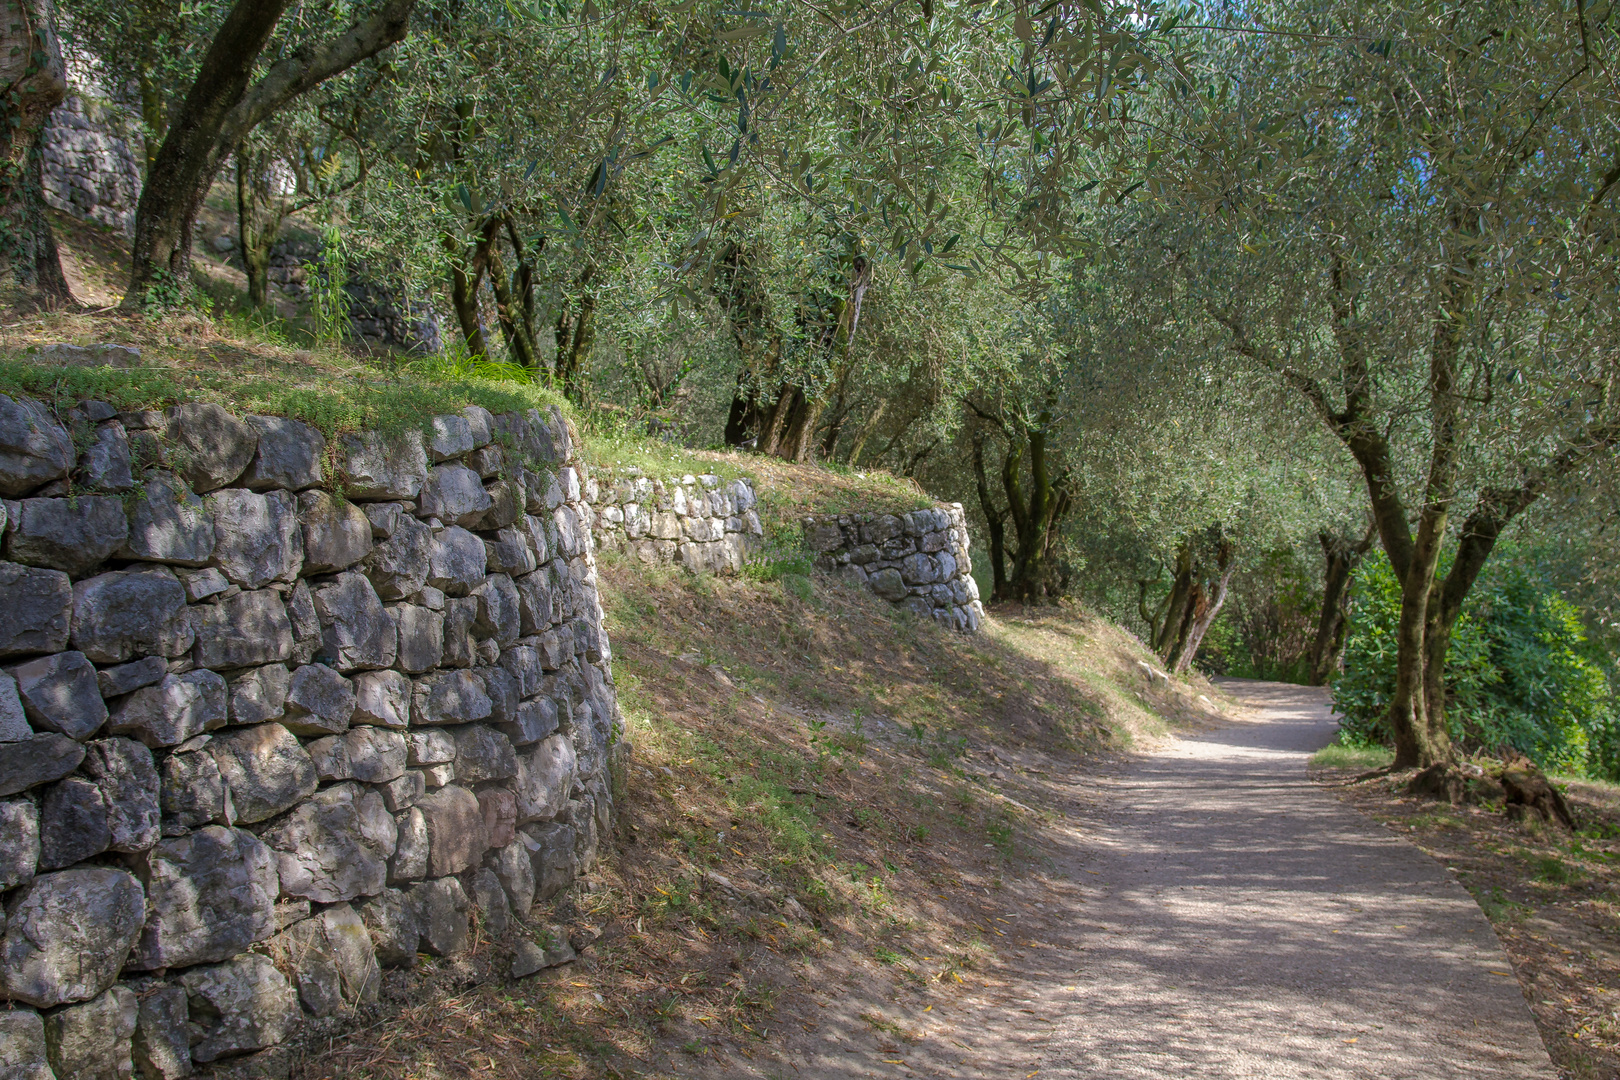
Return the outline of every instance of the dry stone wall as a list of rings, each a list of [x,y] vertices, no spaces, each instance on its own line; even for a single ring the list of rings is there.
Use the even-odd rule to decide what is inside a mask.
[[[382,969],[468,949],[474,909],[496,935],[589,868],[613,819],[610,767],[624,756],[583,490],[592,482],[561,412],[493,415],[477,407],[432,419],[429,432],[345,435],[330,443],[317,430],[284,418],[234,415],[209,403],[128,413],[88,400],[58,416],[39,402],[0,399],[0,930],[0,1074],[7,1077],[174,1076],[285,1042],[306,1022],[377,998]],[[521,942],[515,976],[572,955]]]
[[[874,594],[959,631],[976,632],[982,624],[984,613],[968,554],[969,539],[962,505],[953,503],[903,514],[846,515],[804,518],[806,544],[816,553],[816,565],[867,586]]]
[[[73,91],[51,115],[42,134],[43,195],[48,204],[75,217],[131,234],[144,176],[144,144],[137,121],[124,110],[101,97],[75,79]]]
[[[710,474],[661,480],[644,476],[639,469],[629,469],[619,476],[594,478],[587,482],[585,498],[593,513],[592,534],[599,549],[631,552],[645,562],[674,562],[693,570],[740,573],[750,550],[763,536],[754,487],[744,479],[726,482]]]

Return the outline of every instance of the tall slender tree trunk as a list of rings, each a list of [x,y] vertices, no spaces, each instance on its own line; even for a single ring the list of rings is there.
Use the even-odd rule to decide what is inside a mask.
[[[4,25],[0,32],[0,108],[5,123],[0,123],[0,263],[11,280],[7,290],[21,306],[61,307],[75,302],[62,269],[43,194],[41,134],[50,114],[67,94],[66,74],[50,0],[4,0]]]
[[[1370,548],[1374,533],[1370,528],[1360,542],[1355,543],[1326,531],[1318,534],[1324,557],[1324,584],[1322,606],[1309,657],[1309,681],[1312,686],[1326,686],[1337,670],[1346,638],[1352,577],[1361,559]]]

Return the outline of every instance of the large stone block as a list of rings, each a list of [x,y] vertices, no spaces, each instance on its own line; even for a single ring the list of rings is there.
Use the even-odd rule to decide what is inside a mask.
[[[437,518],[446,525],[476,526],[493,503],[477,473],[459,464],[433,466],[422,485],[417,511],[418,516],[425,518]]]
[[[331,668],[321,664],[308,664],[293,670],[282,723],[296,734],[309,736],[347,732],[355,708],[356,696],[353,682]]]
[[[141,852],[155,844],[161,836],[161,782],[151,751],[144,745],[125,738],[108,738],[89,743],[83,769],[96,783],[104,797],[110,850],[125,853]]]
[[[135,994],[124,986],[114,986],[92,1000],[57,1010],[45,1017],[44,1029],[50,1067],[58,1080],[96,1080],[103,1077],[127,1077],[132,1075],[131,1040],[137,1026],[138,1002]]]
[[[0,801],[0,892],[27,882],[33,878],[38,867],[40,848],[38,811],[32,802],[25,799]]]
[[[407,901],[414,911],[416,924],[421,936],[421,947],[432,955],[453,956],[465,951],[470,943],[469,915],[471,903],[459,881],[451,876],[421,882],[413,885],[406,891]]]
[[[514,746],[527,746],[540,741],[558,730],[559,722],[556,705],[551,699],[539,698],[520,702],[514,711],[511,720],[500,725],[500,730],[510,739]]]
[[[0,797],[17,794],[41,784],[57,780],[73,771],[83,759],[85,751],[81,744],[58,733],[46,733],[0,746]]]
[[[430,844],[425,816],[419,808],[413,806],[402,811],[395,816],[398,830],[395,851],[389,862],[388,884],[397,884],[424,879],[427,873]]]
[[[450,596],[466,596],[483,581],[486,570],[486,555],[483,541],[476,535],[462,528],[452,525],[441,530],[433,536],[429,557],[429,575],[426,583]]]
[[[522,532],[515,528],[503,527],[496,532],[495,538],[484,540],[486,564],[489,571],[507,574],[517,577],[533,572],[537,566],[536,555]]]
[[[455,763],[456,776],[462,783],[471,784],[514,777],[518,773],[517,756],[507,736],[484,724],[470,724],[449,729],[457,748]]]
[[[163,759],[160,802],[163,835],[183,835],[196,828],[212,823],[229,825],[234,818],[224,781],[215,758],[204,751],[209,736],[195,741],[204,744],[195,748],[181,747]]]
[[[397,637],[393,622],[389,617],[369,580],[360,572],[350,571],[322,583],[312,589],[314,605],[323,629],[322,655],[328,663],[342,672],[390,667],[394,663],[397,651]]]
[[[322,780],[357,780],[367,783],[385,784],[404,775],[406,762],[406,742],[404,734],[375,727],[365,726],[352,729],[342,736],[335,735],[314,741],[306,747],[315,763]]]
[[[289,582],[296,578],[304,562],[304,535],[299,526],[298,501],[290,493],[278,490],[259,493],[236,487],[213,492],[205,502],[214,521],[216,538],[212,560],[228,581],[245,589],[259,589],[273,582]]]
[[[93,998],[111,987],[140,933],[145,914],[145,898],[139,882],[125,871],[101,867],[83,867],[37,876],[9,903],[5,937],[0,943],[0,985],[10,997],[41,1008]]]
[[[321,483],[325,440],[319,431],[297,421],[280,417],[248,416],[245,421],[259,435],[255,454],[242,479],[244,486],[256,491],[279,489],[298,491]]]
[[[354,678],[356,701],[351,723],[359,725],[378,725],[393,729],[403,729],[408,726],[411,706],[412,686],[410,679],[395,671],[362,672]]]
[[[519,639],[521,629],[520,599],[512,578],[505,574],[493,573],[473,589],[470,596],[477,601],[477,614],[473,629],[476,636],[492,638],[503,647],[513,644]]]
[[[185,836],[161,840],[137,865],[147,890],[147,916],[131,965],[139,969],[176,968],[225,960],[268,937],[276,930],[275,903],[279,891],[275,855],[257,836],[242,830],[211,825]]]
[[[224,679],[214,672],[200,669],[183,674],[167,676],[157,684],[133,692],[115,702],[108,725],[110,733],[130,736],[153,748],[176,745],[204,732],[223,726],[227,717],[228,690]]]
[[[532,644],[523,643],[502,650],[498,665],[517,681],[519,698],[528,698],[538,693],[544,672],[537,649]]]
[[[322,632],[319,618],[314,605],[312,592],[307,581],[300,579],[287,597],[285,606],[291,629],[294,644],[291,658],[298,663],[307,663],[313,660],[322,646]]]
[[[499,480],[488,485],[485,489],[491,504],[474,527],[481,530],[502,530],[514,524],[523,513],[526,496],[521,480],[514,478],[506,480]]]
[[[191,606],[189,615],[196,642],[195,660],[199,666],[224,669],[267,664],[289,659],[294,653],[295,640],[287,606],[278,591],[266,589],[242,593],[221,599],[216,603]]]
[[[79,495],[73,498],[43,498],[25,499],[15,505],[16,519],[10,523],[7,541],[7,556],[14,562],[61,570],[75,576],[86,573],[110,557],[123,546],[127,537],[128,523],[121,500],[111,496]]]
[[[369,518],[359,506],[351,502],[338,500],[324,491],[307,491],[298,496],[299,517],[302,523],[304,551],[304,574],[309,575],[324,574],[345,570],[366,558],[372,550],[372,527]]]
[[[42,657],[9,668],[27,719],[34,730],[57,732],[82,741],[94,734],[106,721],[108,713],[99,689],[95,668],[82,652],[70,651]]]
[[[530,753],[517,755],[518,770],[513,790],[517,800],[518,821],[522,823],[555,818],[564,811],[578,771],[577,755],[571,740],[565,735],[558,734],[544,739]]]
[[[441,613],[416,604],[388,604],[385,608],[394,622],[398,638],[396,665],[400,670],[412,674],[420,674],[440,665],[444,650],[444,618]]]
[[[427,441],[427,448],[432,461],[436,463],[461,456],[472,451],[476,445],[471,423],[465,415],[434,415],[429,421],[430,429]]]
[[[96,677],[99,690],[104,699],[116,697],[159,682],[167,672],[167,661],[161,656],[153,656],[99,670]]]
[[[144,476],[135,495],[128,504],[129,531],[126,543],[119,553],[124,558],[197,567],[208,564],[215,544],[215,526],[204,502],[177,477],[160,471],[149,471]]]
[[[133,462],[131,448],[125,428],[116,419],[96,426],[90,434],[87,443],[78,458],[76,469],[80,484],[93,491],[124,493],[134,488]]]
[[[16,563],[0,561],[0,594],[7,600],[0,608],[0,658],[60,651],[68,646],[74,598],[73,587],[67,574],[61,571],[28,567]]]
[[[441,725],[461,724],[489,718],[492,705],[481,679],[470,670],[438,671],[415,681],[412,702],[412,724]]]
[[[308,754],[289,730],[276,721],[234,730],[212,738],[207,747],[227,785],[238,821],[249,824],[271,818],[311,795],[318,786],[317,772]]]
[[[348,781],[319,791],[265,831],[262,837],[277,853],[282,893],[320,903],[333,903],[376,894],[385,884],[388,858],[393,853],[398,831],[380,796]]]
[[[241,725],[255,724],[279,718],[284,714],[291,681],[291,672],[285,664],[274,663],[240,672],[229,681],[229,693],[228,718],[232,724]]]
[[[363,921],[370,933],[379,964],[386,967],[415,966],[420,940],[420,933],[416,906],[403,891],[393,888],[385,888],[382,892],[364,902],[359,909]]]
[[[535,879],[529,846],[535,842],[529,837],[520,835],[513,838],[505,845],[489,853],[485,863],[495,874],[506,894],[510,909],[520,921],[526,921],[535,896]]]
[[[428,470],[427,457],[421,433],[414,430],[406,430],[391,435],[369,432],[340,436],[338,462],[345,481],[345,490],[349,497],[362,500],[416,499]]]
[[[107,821],[107,806],[101,791],[94,783],[81,777],[70,776],[45,789],[40,808],[40,867],[46,871],[69,866],[107,850],[111,837]]]
[[[452,784],[427,794],[417,801],[416,807],[422,811],[426,820],[430,846],[428,873],[432,878],[459,873],[479,864],[489,844],[487,831],[477,797],[467,788]]]
[[[475,635],[475,628],[477,624],[479,603],[475,597],[448,598],[444,603],[444,635],[440,666],[465,668],[473,666],[478,660],[478,639]]]
[[[379,596],[388,600],[403,600],[415,595],[428,581],[435,534],[428,525],[412,517],[395,514],[396,524],[386,539],[376,544],[361,563],[361,569],[372,582]]]
[[[250,425],[233,416],[220,405],[209,403],[188,403],[172,407],[166,413],[168,439],[171,457],[193,490],[202,493],[224,487],[240,477],[253,459],[257,448],[258,434]]]
[[[57,1080],[49,1065],[42,1019],[38,1013],[30,1009],[0,1009],[0,1074],[11,1080]]]
[[[189,1012],[187,994],[182,987],[156,985],[143,988],[139,995],[137,1023],[132,1045],[132,1053],[136,1074],[144,1080],[178,1080],[192,1073],[189,1033]]]
[[[520,630],[523,635],[542,635],[557,621],[556,600],[550,575],[543,569],[514,580],[518,591],[520,611]]]
[[[379,996],[381,973],[369,933],[359,914],[348,904],[338,904],[294,925],[276,939],[273,950],[282,954],[298,974],[298,990],[306,1008],[317,1017],[330,1015],[344,1004],[375,1002]]]
[[[10,675],[0,671],[0,744],[21,741],[31,738],[34,733],[27,720],[25,711],[17,689],[17,681]]]
[[[71,436],[44,405],[29,399],[13,399],[0,393],[0,497],[18,498],[51,481],[66,476],[75,459]]]
[[[187,615],[185,590],[172,572],[162,566],[106,573],[79,582],[71,588],[71,613],[72,643],[92,661],[105,664],[122,663],[142,655],[179,656],[192,646],[195,635]]]
[[[504,847],[514,840],[516,826],[516,814],[515,797],[509,788],[493,785],[484,785],[476,793],[484,819],[487,837],[491,847]]]
[[[491,700],[490,722],[496,724],[507,724],[515,717],[519,703],[519,683],[506,670],[498,666],[491,665],[478,668],[477,673],[484,683],[487,693]]]
[[[480,868],[471,876],[472,897],[482,919],[484,932],[494,938],[504,937],[511,925],[512,915],[505,892],[493,871],[487,868]]]
[[[536,884],[535,900],[542,901],[550,898],[569,886],[578,874],[577,839],[574,827],[560,822],[526,825],[522,831],[530,840],[529,851]]]
[[[297,995],[268,957],[246,952],[225,963],[202,966],[183,973],[179,980],[187,992],[197,1040],[192,1047],[193,1060],[205,1063],[233,1055],[277,1045],[293,1031],[300,1016]]]

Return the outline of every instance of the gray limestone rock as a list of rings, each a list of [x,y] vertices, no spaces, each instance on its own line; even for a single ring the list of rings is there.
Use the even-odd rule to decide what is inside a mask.
[[[407,900],[414,912],[416,924],[421,936],[421,947],[432,955],[453,956],[465,951],[470,941],[469,912],[471,904],[459,881],[451,876],[424,881],[413,885],[406,890]]]
[[[541,698],[519,703],[512,715],[512,721],[500,725],[500,729],[510,740],[514,746],[528,746],[545,738],[557,731],[559,724],[556,706],[550,699]]]
[[[575,878],[578,866],[576,852],[577,841],[575,830],[569,825],[559,822],[526,826],[523,831],[533,844],[529,849],[536,886],[536,901],[547,900],[569,886]]]
[[[390,539],[398,527],[402,514],[409,514],[408,509],[401,503],[368,503],[361,507],[367,518],[372,530],[373,541],[380,541]]]
[[[277,590],[261,589],[221,598],[217,603],[191,606],[189,616],[195,639],[195,662],[202,667],[227,669],[268,664],[289,659],[294,654],[295,640],[287,606]]]
[[[116,419],[99,425],[93,431],[85,448],[79,455],[76,468],[80,483],[91,490],[120,493],[132,490],[134,486],[131,449],[125,428]]]
[[[9,902],[5,937],[0,943],[0,985],[10,997],[41,1008],[93,998],[111,987],[140,933],[145,914],[145,898],[139,882],[126,871],[102,867],[80,867],[37,876]]]
[[[31,1009],[12,1008],[0,1010],[0,1074],[12,1080],[56,1080],[48,1061],[43,1023],[39,1014]]]
[[[429,573],[426,583],[445,592],[449,596],[466,596],[483,581],[486,570],[486,555],[483,541],[476,535],[456,526],[448,526],[432,537],[429,559]]]
[[[93,735],[107,719],[107,710],[100,692],[95,668],[82,652],[68,651],[34,659],[7,669],[13,679],[27,719],[34,730],[57,732],[82,741]]]
[[[0,892],[32,880],[37,870],[40,854],[39,814],[33,803],[25,799],[0,801]]]
[[[277,853],[282,893],[320,903],[332,903],[378,893],[386,881],[386,860],[393,852],[398,830],[379,796],[347,781],[317,792],[266,830],[262,837]]]
[[[473,666],[478,661],[478,643],[475,635],[478,613],[478,600],[472,597],[446,599],[444,615],[444,637],[439,666],[453,668],[465,668]]]
[[[577,757],[573,744],[567,736],[558,734],[542,739],[530,753],[517,755],[517,775],[513,787],[517,802],[518,819],[520,823],[553,819],[564,811],[578,771]]]
[[[407,599],[421,590],[429,578],[434,536],[428,525],[412,517],[401,515],[387,539],[375,545],[361,563],[361,569],[373,583],[380,597],[390,600]]]
[[[233,416],[220,405],[209,403],[188,403],[172,407],[166,411],[168,441],[172,459],[179,465],[181,474],[195,492],[204,493],[226,486],[242,475],[255,456],[259,436],[253,427]]]
[[[272,941],[270,952],[296,973],[299,995],[307,1011],[318,1018],[332,1015],[346,1003],[377,1000],[381,977],[374,950],[364,924],[349,904],[339,904],[296,924]]]
[[[40,869],[51,870],[66,867],[107,850],[111,839],[107,818],[107,804],[98,785],[79,776],[68,777],[45,789],[40,808]]]
[[[525,493],[520,481],[515,480],[500,480],[488,485],[485,490],[491,505],[479,518],[476,528],[483,530],[501,530],[513,525],[524,512]]]
[[[508,787],[485,784],[476,793],[484,820],[490,847],[494,848],[503,847],[512,842],[516,834],[516,798]]]
[[[74,770],[84,758],[85,750],[80,743],[56,733],[45,733],[23,740],[6,743],[0,751],[0,796],[9,796],[61,778]]]
[[[308,754],[289,730],[276,721],[233,730],[213,738],[207,747],[227,785],[238,821],[249,824],[273,817],[312,794],[318,786],[317,772]]]
[[[304,560],[304,535],[299,526],[298,502],[290,493],[278,490],[258,493],[239,488],[215,491],[205,501],[215,525],[216,542],[212,559],[228,581],[245,589],[259,589],[273,582],[290,581],[297,577]]]
[[[128,505],[129,529],[127,541],[118,554],[126,558],[196,567],[206,565],[212,554],[215,542],[215,526],[203,501],[172,474],[152,470],[145,474],[137,492]]]
[[[292,1032],[300,1016],[297,995],[269,958],[255,953],[244,953],[227,962],[195,968],[182,974],[178,980],[187,992],[194,1027],[193,1060],[204,1063],[240,1053],[278,1045]]]
[[[544,571],[537,571],[515,579],[515,584],[518,591],[521,621],[520,628],[523,635],[544,634],[556,620],[554,597],[550,575]]]
[[[356,700],[351,723],[358,725],[376,725],[393,729],[403,729],[408,726],[410,714],[412,687],[410,679],[395,671],[373,671],[361,673],[353,678]]]
[[[412,674],[420,674],[440,665],[444,650],[444,618],[442,614],[422,606],[401,603],[384,605],[395,625],[398,638],[396,665],[400,670]]]
[[[420,934],[415,904],[399,889],[385,888],[378,895],[367,900],[360,906],[360,915],[371,936],[377,958],[381,965],[388,967],[414,966],[417,960]]]
[[[195,603],[231,590],[231,582],[215,567],[205,567],[200,569],[182,568],[175,568],[174,573],[184,589],[188,601]]]
[[[132,1054],[136,1073],[144,1080],[179,1080],[192,1072],[188,1022],[189,1014],[187,994],[182,987],[157,985],[143,988],[139,994],[137,1023],[132,1044]]]
[[[16,680],[10,675],[0,671],[0,743],[16,742],[31,738],[34,733],[26,718],[26,714],[18,694]]]
[[[495,430],[494,416],[482,406],[470,405],[461,410],[461,415],[468,420],[474,448],[483,448],[492,441]]]
[[[521,834],[505,845],[489,853],[485,863],[494,873],[506,894],[510,909],[520,922],[525,920],[534,901],[535,881],[529,845],[534,842]]]
[[[161,833],[161,782],[150,748],[125,738],[108,738],[89,743],[83,769],[97,783],[105,802],[107,827],[110,834],[108,849],[124,853],[136,853],[148,849],[159,840]]]
[[[435,415],[430,420],[430,433],[427,440],[427,448],[432,461],[436,463],[461,456],[473,450],[476,446],[471,423],[466,416],[453,415]]]
[[[455,758],[456,750],[455,742],[449,730],[428,728],[410,731],[408,738],[408,763],[412,765],[430,765],[453,762]]]
[[[541,665],[538,652],[533,645],[526,642],[503,649],[498,665],[518,682],[519,698],[528,698],[538,692],[544,671]]]
[[[319,619],[314,606],[312,592],[307,582],[302,579],[296,582],[285,603],[294,643],[291,659],[299,663],[307,663],[314,659],[322,645],[322,633]]]
[[[573,655],[573,641],[571,629],[565,626],[554,630],[548,630],[538,636],[537,647],[543,671],[556,671],[568,663]]]
[[[503,938],[512,924],[512,914],[505,891],[495,873],[487,868],[480,868],[472,876],[472,898],[482,917],[485,932],[494,938]]]
[[[67,431],[42,404],[29,399],[15,400],[0,393],[0,497],[17,498],[48,482],[66,476],[75,458],[72,442]]]
[[[137,865],[147,890],[147,918],[131,966],[142,969],[175,968],[227,959],[271,935],[276,929],[275,905],[278,889],[275,855],[259,838],[244,830],[211,825],[185,836],[161,840]]]
[[[248,416],[245,421],[259,436],[253,459],[241,479],[244,486],[256,491],[279,489],[298,491],[321,483],[325,440],[319,431],[297,421],[280,417]]]
[[[348,765],[347,746],[342,736],[333,735],[313,740],[305,744],[305,749],[313,761],[319,778],[322,783],[354,779]]]
[[[370,726],[353,728],[341,736],[332,736],[310,743],[307,747],[322,780],[357,780],[367,783],[385,784],[405,774],[406,744],[405,736],[397,732]]]
[[[75,576],[85,574],[111,556],[124,545],[128,532],[128,523],[121,500],[113,496],[79,495],[70,498],[27,498],[15,504],[16,518],[10,524],[7,539],[7,555],[14,562],[61,570]]]
[[[287,698],[291,683],[291,672],[285,664],[274,663],[240,672],[229,681],[228,720],[235,725],[249,725],[280,718],[285,712]]]
[[[468,527],[477,526],[491,506],[492,501],[477,473],[459,464],[436,466],[430,471],[422,489],[416,513],[420,518],[434,517],[447,524]]]
[[[893,602],[903,600],[906,595],[906,583],[899,570],[890,567],[878,571],[870,575],[868,584],[872,592],[881,598]]]
[[[156,683],[168,672],[166,662],[162,656],[153,656],[101,670],[96,674],[98,689],[104,699],[117,697]]]
[[[370,432],[340,436],[338,452],[339,467],[345,479],[345,491],[352,499],[366,500],[415,499],[427,473],[427,457],[420,431],[406,430],[392,435]]]
[[[185,591],[172,572],[162,566],[111,572],[80,581],[72,587],[72,644],[94,662],[108,664],[122,663],[142,655],[177,657],[191,647],[195,636],[188,618]]]
[[[307,664],[292,672],[282,723],[297,735],[323,735],[346,732],[355,709],[356,697],[353,683],[333,669],[321,664]]]
[[[519,686],[517,680],[502,668],[494,665],[481,667],[476,672],[483,681],[492,705],[489,719],[492,724],[506,724],[512,721],[516,714],[519,702]]]
[[[496,532],[495,538],[484,540],[486,564],[490,572],[499,572],[517,577],[533,572],[537,566],[535,554],[522,532],[515,528],[503,527]]]
[[[210,823],[229,824],[227,811],[228,799],[224,781],[214,756],[199,749],[194,751],[172,753],[163,760],[160,801],[163,835],[183,835],[191,830]]]
[[[132,1075],[131,1039],[137,1027],[138,1005],[136,995],[126,987],[114,986],[92,1000],[55,1011],[45,1017],[44,1028],[49,1063],[57,1080],[99,1080],[104,1077],[127,1077]]]
[[[67,648],[73,609],[73,587],[67,574],[61,571],[28,567],[16,563],[0,561],[0,594],[6,598],[6,603],[0,606],[0,659],[16,656],[58,651]]]
[[[477,600],[477,614],[473,629],[476,636],[492,638],[503,647],[515,643],[521,634],[520,598],[512,578],[503,573],[492,573],[478,586],[472,590],[471,597]]]
[[[388,864],[388,884],[394,884],[419,880],[426,877],[430,847],[426,818],[421,809],[413,806],[396,815],[397,839],[395,851]]]
[[[459,781],[468,784],[511,778],[518,773],[517,756],[507,736],[484,724],[470,724],[449,729],[456,743],[455,771]]]
[[[470,670],[437,671],[414,682],[412,702],[412,724],[439,725],[461,724],[488,718],[493,707],[481,679]]]
[[[433,877],[457,874],[479,864],[489,845],[487,831],[477,797],[467,788],[457,785],[448,785],[417,799],[416,807],[422,811],[426,820],[430,846],[428,873]]]
[[[322,657],[339,671],[386,668],[394,663],[397,651],[397,637],[394,626],[369,580],[360,572],[350,571],[322,583],[313,590],[314,605],[323,629]]]
[[[539,931],[540,940],[525,938],[519,941],[515,948],[511,973],[513,978],[522,978],[548,968],[571,962],[577,955],[562,927],[550,926]]]
[[[378,790],[383,798],[385,807],[391,812],[397,812],[410,808],[426,791],[425,778],[420,770],[407,770],[403,775],[390,782],[379,786]]]
[[[455,774],[453,764],[445,764],[428,766],[419,770],[427,790],[438,789],[454,782]]]
[[[304,573],[309,576],[345,570],[366,558],[372,550],[372,525],[366,513],[356,504],[338,500],[324,491],[306,491],[298,496],[298,511],[303,531],[304,555]]]
[[[204,732],[223,726],[226,721],[228,691],[224,679],[213,671],[195,670],[179,675],[167,675],[158,684],[134,691],[115,702],[108,725],[109,733],[132,736],[152,748],[176,745]]]

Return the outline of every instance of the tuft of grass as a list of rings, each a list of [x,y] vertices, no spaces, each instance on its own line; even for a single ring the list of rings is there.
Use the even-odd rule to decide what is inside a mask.
[[[1353,747],[1334,743],[1316,752],[1310,759],[1309,763],[1312,768],[1327,770],[1368,771],[1388,766],[1394,759],[1393,751],[1382,747]]]

